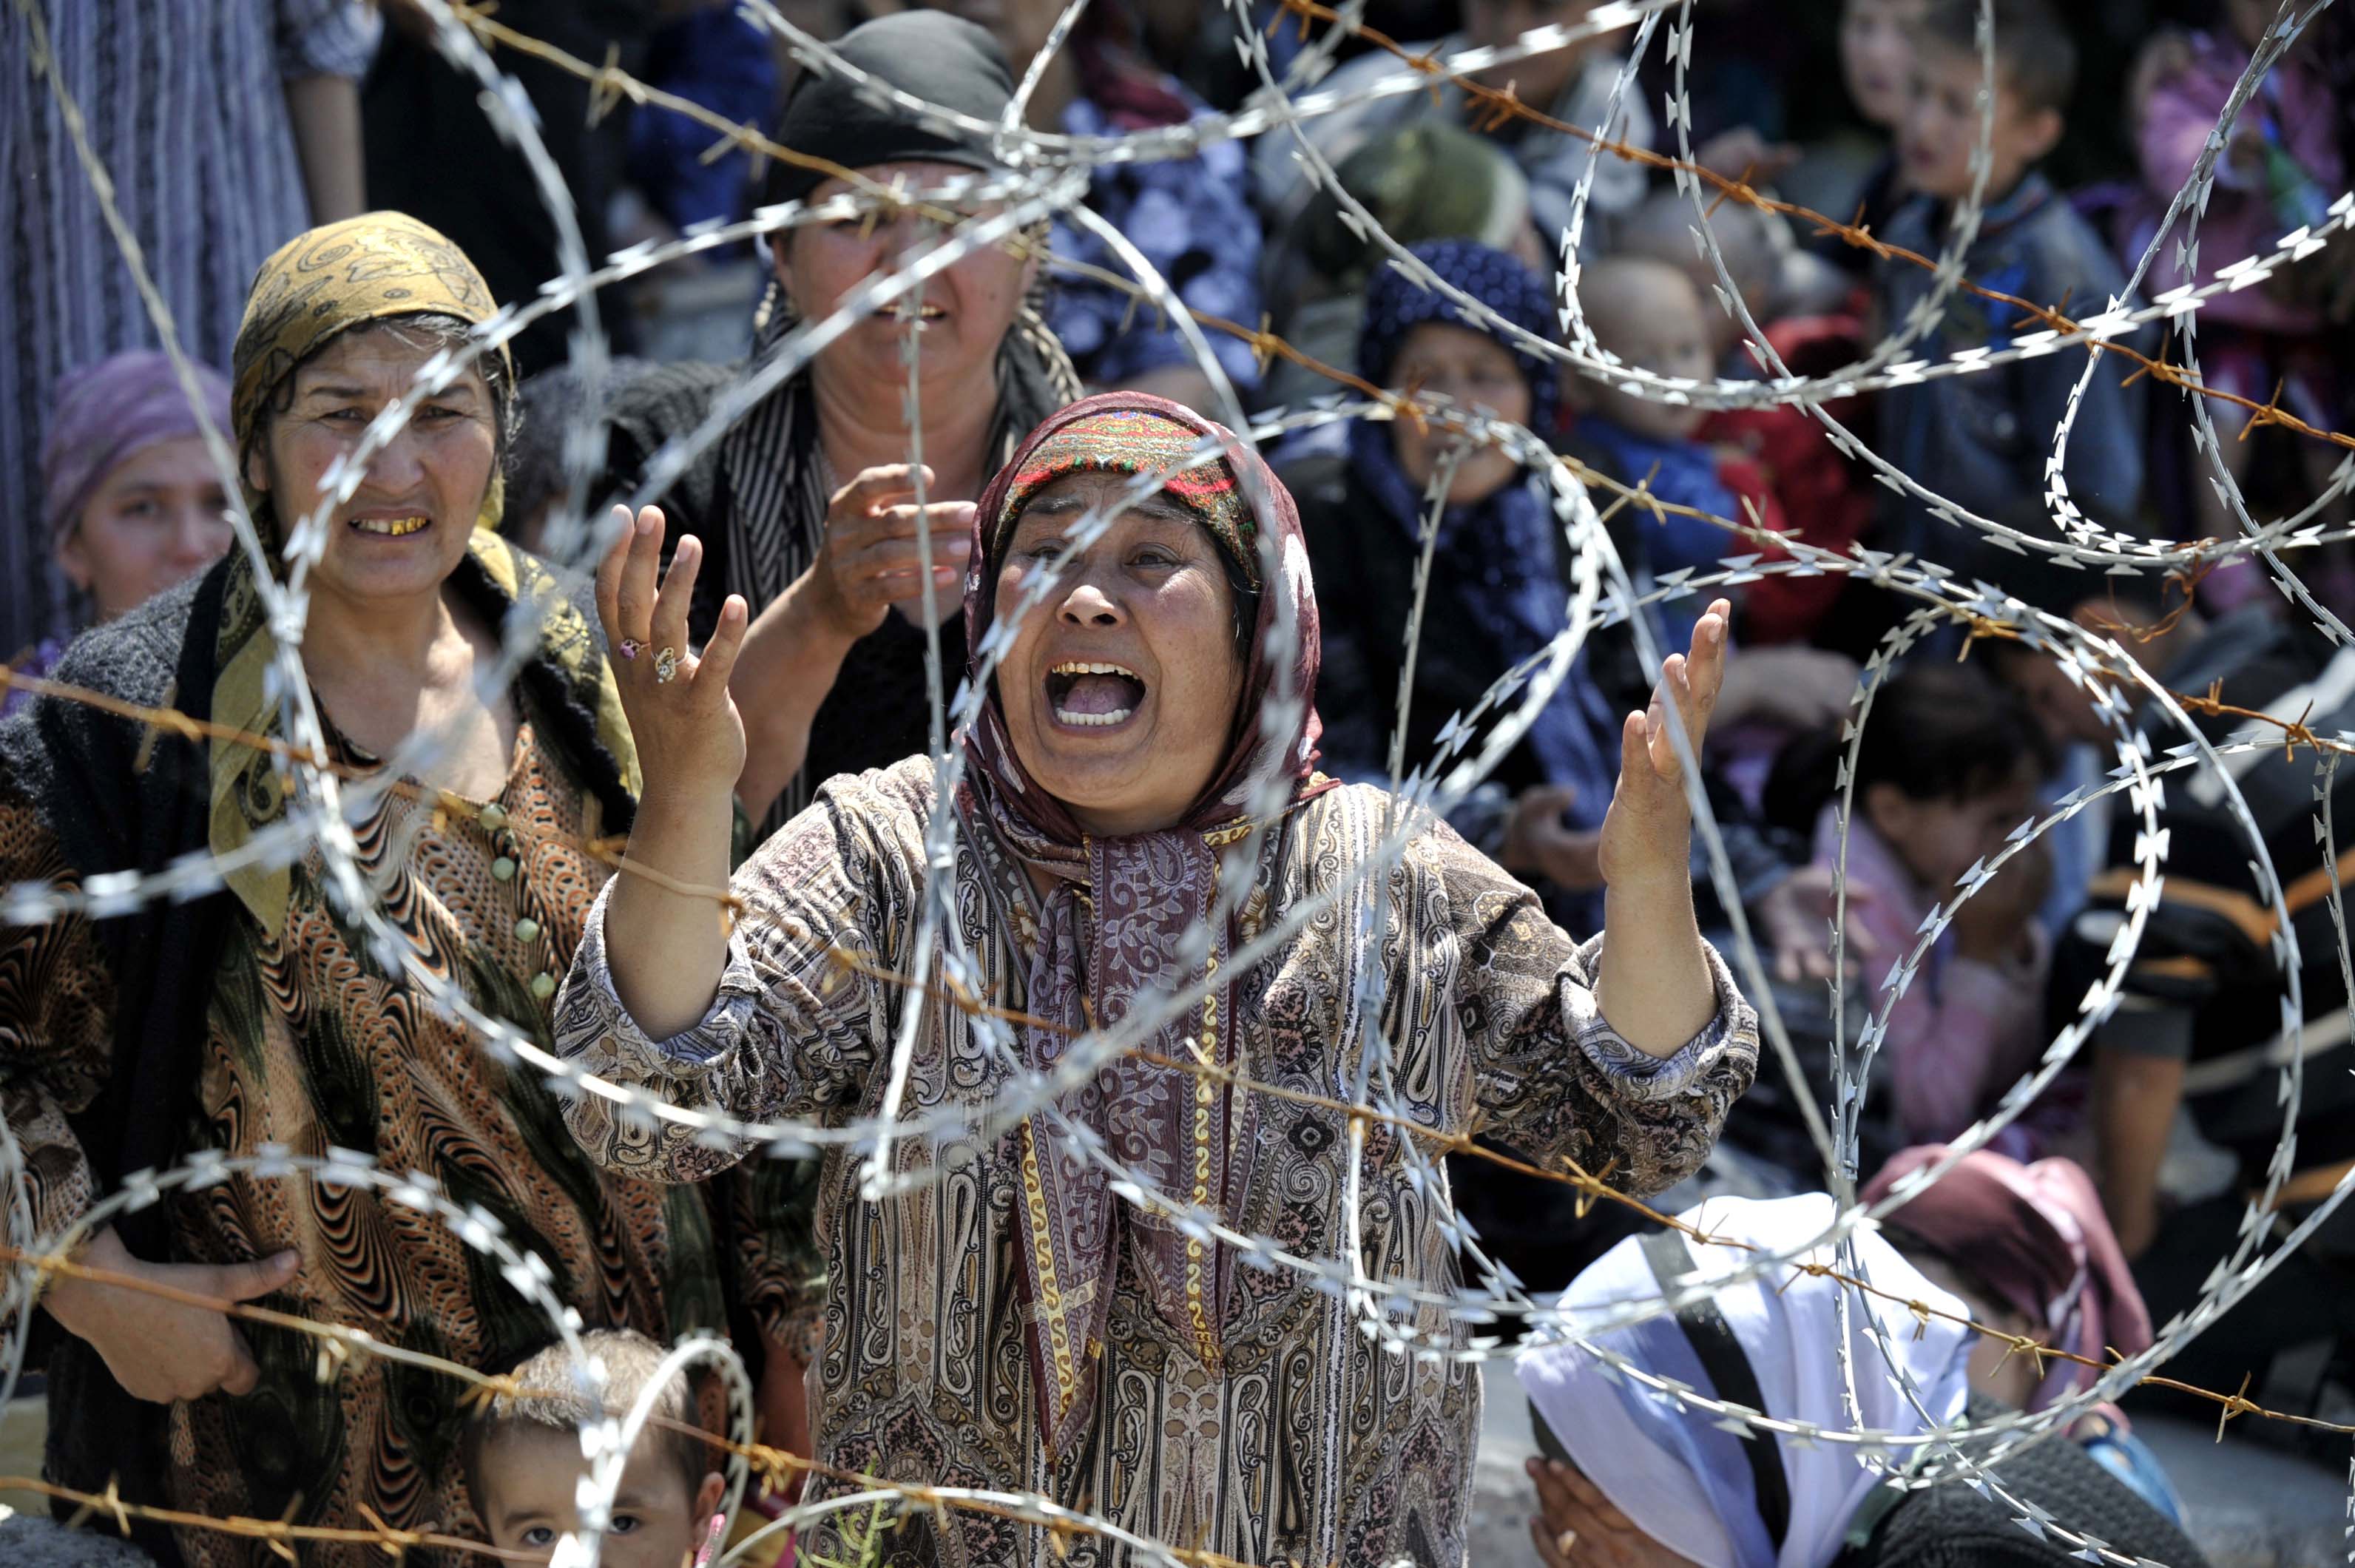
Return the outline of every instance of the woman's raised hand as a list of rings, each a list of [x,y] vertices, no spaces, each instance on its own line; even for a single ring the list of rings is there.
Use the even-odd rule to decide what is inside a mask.
[[[659,507],[642,508],[598,567],[594,592],[621,700],[632,729],[647,795],[679,793],[731,797],[747,754],[744,728],[727,685],[749,621],[745,601],[732,594],[725,602],[711,637],[698,655],[689,650],[688,611],[701,561],[701,546],[692,534],[679,539],[668,573],[660,572],[666,521]]]
[[[905,464],[866,468],[829,498],[824,539],[809,572],[820,611],[841,636],[855,640],[875,631],[893,603],[921,603],[925,570],[918,536],[919,508],[903,499],[914,496],[916,469]],[[936,501],[923,507],[931,535],[932,582],[944,619],[957,608],[969,554],[974,507],[971,502]],[[922,470],[927,488],[934,482],[929,466]]]
[[[1623,725],[1621,769],[1614,797],[1602,828],[1599,866],[1605,884],[1614,890],[1689,888],[1690,816],[1667,708],[1673,704],[1696,757],[1700,752],[1726,668],[1730,603],[1719,598],[1696,624],[1689,652],[1668,656],[1646,712],[1628,714]]]

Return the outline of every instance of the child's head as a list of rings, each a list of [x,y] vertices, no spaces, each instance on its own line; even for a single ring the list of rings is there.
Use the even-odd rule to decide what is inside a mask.
[[[1674,264],[1645,257],[1613,256],[1584,268],[1578,287],[1581,304],[1599,346],[1624,364],[1664,376],[1709,380],[1717,368],[1702,299],[1685,272]],[[1640,435],[1665,441],[1688,440],[1708,415],[1704,409],[1635,397],[1581,374],[1570,383],[1577,405]]]
[[[2049,759],[2043,733],[2015,693],[1967,667],[1927,662],[1906,670],[1884,685],[1875,698],[1857,758],[1855,791],[1858,813],[1898,855],[1918,883],[1944,891],[1974,863],[1998,851],[2010,830],[2034,812],[2037,788]]]
[[[464,1455],[469,1491],[495,1545],[504,1550],[546,1551],[580,1526],[576,1492],[588,1467],[581,1447],[581,1430],[601,1415],[595,1402],[578,1386],[573,1360],[559,1343],[525,1360],[509,1373],[523,1393],[495,1398],[467,1430]],[[700,1438],[666,1423],[693,1424],[694,1414],[687,1377],[676,1372],[665,1384],[625,1465],[602,1545],[601,1561],[613,1568],[680,1568],[699,1546],[725,1488],[723,1477],[710,1466],[710,1449]],[[582,1348],[606,1370],[604,1413],[623,1418],[654,1377],[665,1355],[661,1347],[634,1331],[593,1330],[581,1335]]]
[[[1361,375],[1385,388],[1444,394],[1460,405],[1544,434],[1554,424],[1554,361],[1460,309],[1451,298],[1393,267],[1383,267],[1368,282],[1358,357]],[[1552,336],[1552,306],[1546,283],[1512,255],[1468,240],[1442,240],[1414,245],[1409,252],[1436,277],[1534,338]],[[1467,447],[1462,435],[1442,422],[1399,419],[1391,423],[1391,446],[1403,472],[1418,489],[1429,483],[1444,453],[1463,448],[1447,496],[1455,505],[1476,504],[1516,480],[1521,462],[1501,443]]]
[[[1743,337],[1739,321],[1719,304],[1710,290],[1719,283],[1714,268],[1694,240],[1696,219],[1689,197],[1665,187],[1652,195],[1624,220],[1618,229],[1615,254],[1668,262],[1685,273],[1701,302],[1715,366],[1721,366]],[[1774,320],[1782,254],[1774,230],[1781,218],[1739,202],[1714,202],[1706,220],[1744,305],[1761,327]]]
[[[1843,7],[1838,42],[1843,78],[1850,98],[1864,119],[1874,126],[1892,130],[1902,117],[1909,101],[1913,47],[1912,34],[1926,9],[1927,0],[1848,0]]]
[[[1958,200],[1971,188],[1970,155],[1978,133],[1981,63],[1976,41],[1977,0],[1932,0],[1913,35],[1912,91],[1898,129],[1898,151],[1902,176],[1911,187],[1941,200]],[[2077,48],[2068,30],[2042,0],[1998,0],[1994,7],[1995,95],[1987,197],[2000,199],[2058,143],[2075,81]]]

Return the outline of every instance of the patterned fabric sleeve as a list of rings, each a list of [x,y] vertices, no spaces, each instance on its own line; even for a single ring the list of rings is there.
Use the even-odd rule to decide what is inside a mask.
[[[79,1218],[93,1200],[93,1181],[86,1157],[66,1118],[96,1102],[111,1068],[112,1054],[112,987],[90,922],[78,912],[40,926],[6,928],[0,935],[5,970],[0,970],[0,1109],[27,1161],[27,1194],[34,1225],[41,1233],[53,1233]],[[49,883],[63,891],[76,891],[80,883],[30,805],[15,797],[0,797],[0,883]]]
[[[377,6],[363,0],[276,0],[277,67],[280,79],[290,81],[321,74],[357,79],[367,73],[381,37],[383,20]]]
[[[1654,1058],[1621,1038],[1602,1018],[1593,993],[1604,934],[1576,944],[1546,917],[1534,894],[1443,826],[1430,835],[1463,963],[1456,998],[1472,1053],[1473,1093],[1487,1133],[1542,1164],[1567,1156],[1623,1190],[1643,1197],[1662,1190],[1694,1171],[1715,1142],[1730,1106],[1754,1077],[1758,1050],[1755,1019],[1720,955],[1704,945],[1718,1000],[1715,1015],[1699,1034],[1668,1058]]]
[[[605,923],[613,881],[599,893],[554,1010],[557,1048],[591,1073],[688,1110],[751,1121],[811,1116],[857,1102],[868,1067],[887,1051],[892,1001],[874,974],[888,970],[910,880],[898,856],[920,864],[920,842],[884,841],[890,811],[870,775],[837,780],[736,871],[731,886],[744,903],[734,926],[718,993],[703,1019],[670,1040],[654,1041],[634,1021],[615,993],[607,957]],[[619,1174],[655,1180],[700,1181],[737,1163],[751,1147],[617,1105],[602,1095],[571,1096],[565,1115],[575,1136],[601,1165]]]

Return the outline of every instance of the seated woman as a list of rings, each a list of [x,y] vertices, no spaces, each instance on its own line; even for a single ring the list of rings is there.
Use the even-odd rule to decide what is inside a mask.
[[[60,378],[42,452],[43,526],[55,563],[73,591],[69,631],[112,621],[218,560],[234,539],[221,478],[200,435],[197,416],[165,355],[152,350],[118,354]],[[230,427],[230,389],[218,373],[199,364],[194,371],[214,428],[226,435]],[[16,666],[22,674],[46,675],[64,650],[62,639],[42,642]],[[29,692],[10,691],[0,714],[14,712],[29,703]]]
[[[1966,1155],[1937,1181],[1886,1217],[1883,1232],[1925,1275],[1980,1305],[1977,1320],[2095,1362],[2138,1353],[2153,1343],[2149,1314],[2090,1176],[2071,1159],[2049,1158],[2026,1165],[1987,1148]],[[2076,1419],[2069,1434],[2090,1456],[2167,1517],[2180,1523],[2183,1508],[2159,1461],[2115,1405],[2104,1404]],[[2096,1371],[2080,1361],[2055,1360],[2041,1373],[2035,1358],[2017,1356],[1989,1375],[2012,1380],[1999,1392],[2009,1403],[2033,1412],[2094,1382]],[[1877,1204],[1902,1179],[1946,1157],[1948,1148],[1934,1144],[1901,1151],[1860,1192],[1861,1201]]]
[[[1663,705],[1703,731],[1723,667],[1723,613],[1704,616],[1690,654],[1671,656],[1652,707],[1624,717],[1619,791],[1602,828],[1611,930],[1582,943],[1548,923],[1530,894],[1443,826],[1316,773],[1318,601],[1288,495],[1231,433],[1164,400],[1121,392],[1078,403],[1037,429],[979,504],[965,605],[976,646],[1007,645],[964,743],[949,897],[981,995],[1020,1012],[1016,1030],[958,1004],[939,953],[912,951],[935,789],[926,760],[840,779],[729,879],[730,791],[744,742],[726,683],[745,613],[731,602],[711,643],[665,683],[643,658],[618,667],[650,779],[629,856],[660,876],[625,877],[599,910],[559,1003],[560,1046],[586,1069],[692,1112],[843,1122],[986,1105],[1133,1014],[1185,999],[1129,1053],[1006,1133],[897,1144],[892,1163],[912,1184],[876,1201],[860,1193],[860,1149],[828,1148],[817,1221],[827,1260],[826,1343],[812,1367],[816,1456],[826,1466],[1083,1499],[1132,1531],[1252,1562],[1461,1563],[1479,1400],[1471,1366],[1386,1355],[1343,1301],[1286,1265],[1263,1270],[1178,1220],[1201,1211],[1306,1259],[1354,1254],[1373,1275],[1446,1293],[1458,1285],[1449,1203],[1412,1168],[1388,1123],[1359,1152],[1341,1108],[1252,1092],[1255,1083],[1346,1100],[1371,1029],[1381,1029],[1412,1115],[1436,1130],[1493,1127],[1545,1159],[1574,1158],[1635,1190],[1656,1190],[1696,1168],[1755,1067],[1754,1019],[1694,925],[1686,866],[1690,827]],[[762,1147],[581,1096],[569,1110],[577,1136],[608,1168],[672,1180],[699,1179]],[[658,591],[662,518],[650,509],[600,574],[601,605],[615,637],[681,646],[697,554],[685,541]],[[1058,1543],[1007,1519],[953,1511],[899,1524],[911,1558],[1048,1563]],[[1295,919],[1351,891],[1392,827],[1408,835],[1402,857],[1374,885],[1372,919]],[[1397,1326],[1455,1344],[1461,1330],[1439,1303],[1405,1307]],[[1100,503],[1115,509],[1106,531],[1056,566],[1071,526]],[[889,1045],[914,1007],[914,1071],[894,1076]],[[1222,867],[1252,887],[1234,918],[1215,920]],[[1195,1049],[1240,1077],[1231,1088],[1178,1068]],[[1356,976],[1381,965],[1382,1017],[1366,1016]],[[1355,1160],[1360,1232],[1335,1232]],[[1037,592],[1038,606],[995,638],[997,608]],[[713,916],[723,884],[743,901],[730,933]],[[1243,804],[1265,788],[1288,804],[1255,821]],[[1246,943],[1293,932],[1247,965]],[[1164,488],[1124,501],[1138,475]],[[820,1522],[813,1556],[839,1546]]]
[[[1774,1268],[1679,1309],[1592,1339],[1648,1375],[1678,1381],[1700,1395],[1831,1432],[1871,1431],[1890,1440],[1884,1469],[1869,1468],[1853,1445],[1758,1431],[1745,1437],[1605,1364],[1590,1349],[1561,1340],[1522,1353],[1516,1369],[1531,1403],[1540,1456],[1528,1462],[1541,1504],[1530,1531],[1547,1568],[1601,1562],[1636,1568],[2053,1568],[2076,1561],[2077,1547],[2013,1524],[2014,1511],[1961,1481],[1902,1490],[1883,1477],[1955,1469],[1924,1445],[1897,1445],[1933,1428],[1989,1423],[2013,1413],[1988,1391],[2004,1381],[2006,1342],[1978,1337],[1962,1319],[1984,1322],[1988,1305],[1941,1287],[1877,1232],[1854,1232],[1856,1273],[1881,1296],[1798,1267]],[[1694,1275],[1724,1280],[1760,1252],[1788,1253],[1828,1230],[1838,1211],[1827,1194],[1771,1200],[1715,1199],[1682,1218],[1721,1245],[1666,1230],[1626,1240],[1578,1277],[1561,1305],[1587,1315],[1661,1297],[1669,1281]],[[2073,1445],[2044,1442],[2007,1457],[1987,1473],[2016,1498],[2047,1509],[2055,1523],[2140,1560],[2196,1568],[2206,1560],[2176,1526]],[[1848,1266],[1828,1246],[1805,1254],[1806,1263]]]
[[[412,950],[478,1008],[538,1041],[605,865],[590,842],[629,823],[636,762],[593,627],[542,566],[496,537],[515,376],[504,351],[480,354],[364,464],[347,500],[332,489],[374,418],[496,314],[489,288],[448,239],[403,214],[377,213],[303,233],[269,258],[255,282],[235,349],[232,421],[244,498],[265,540],[282,547],[296,520],[325,510],[299,656],[337,770],[357,868],[395,934],[395,957],[366,936],[314,838],[289,862],[256,852],[314,800],[282,771],[279,630],[244,551],[77,640],[56,677],[122,703],[171,707],[225,730],[209,742],[51,695],[0,730],[0,879],[77,891],[210,852],[227,886],[185,903],[153,898],[101,918],[77,911],[0,934],[0,1110],[27,1159],[23,1195],[39,1234],[79,1243],[82,1261],[178,1296],[59,1276],[41,1302],[63,1330],[48,1362],[50,1478],[191,1513],[470,1531],[474,1521],[453,1458],[465,1385],[367,1356],[324,1378],[312,1339],[188,1304],[188,1297],[248,1301],[480,1366],[511,1362],[547,1328],[451,1228],[368,1187],[331,1187],[253,1168],[76,1236],[70,1229],[130,1176],[197,1157],[357,1149],[386,1171],[418,1171],[527,1244],[583,1321],[663,1337],[725,1325],[712,1233],[699,1196],[602,1173],[570,1142],[538,1073],[511,1068],[417,987],[397,955]],[[176,1541],[193,1568],[243,1568],[274,1561],[268,1543],[191,1527]],[[478,689],[518,603],[536,606],[537,626],[512,687]],[[421,731],[443,741],[417,774],[387,781],[384,761]],[[305,1563],[351,1568],[383,1553],[360,1541],[306,1546]]]

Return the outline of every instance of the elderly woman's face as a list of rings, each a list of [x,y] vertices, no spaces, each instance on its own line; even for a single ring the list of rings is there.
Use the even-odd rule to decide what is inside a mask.
[[[228,549],[234,538],[226,492],[204,441],[195,436],[152,443],[123,458],[101,480],[58,551],[59,563],[69,579],[92,598],[99,620],[111,620],[210,565]]]
[[[496,443],[491,396],[478,371],[470,368],[464,378],[420,402],[401,432],[370,458],[357,490],[330,511],[325,550],[313,579],[323,592],[349,600],[386,600],[435,592],[462,558],[496,470]],[[263,480],[282,528],[291,530],[327,493],[326,476],[336,463],[357,448],[364,432],[385,406],[406,394],[420,369],[440,350],[440,345],[392,325],[342,334],[293,373],[291,401],[269,418]]]
[[[1173,496],[1156,495],[1136,502],[1065,566],[1039,605],[1026,616],[996,678],[1011,745],[1033,782],[1066,805],[1080,826],[1100,837],[1155,830],[1173,825],[1208,787],[1228,751],[1243,672],[1234,633],[1234,602],[1219,547],[1206,528]],[[996,601],[1001,613],[1011,613],[1034,574],[1042,572],[1065,544],[1065,531],[1090,508],[1112,501],[1128,486],[1124,476],[1082,473],[1047,485],[1025,506],[999,569]]]
[[[1507,421],[1526,425],[1532,411],[1531,391],[1513,355],[1487,335],[1449,323],[1425,322],[1411,330],[1395,357],[1391,378],[1393,387],[1439,394]],[[1444,452],[1464,444],[1464,437],[1434,421],[1419,429],[1411,419],[1392,421],[1392,441],[1401,466],[1419,489],[1427,484]],[[1451,505],[1465,505],[1484,499],[1512,481],[1520,465],[1509,453],[1492,445],[1468,450],[1457,468],[1447,496]]]
[[[918,330],[922,378],[955,383],[961,377],[986,372],[1016,316],[1036,265],[997,245],[977,249],[925,282]],[[912,214],[890,219],[851,218],[791,229],[776,260],[777,275],[799,315],[806,321],[823,318],[875,273],[891,269],[903,252],[939,242],[940,230]],[[838,375],[890,389],[904,387],[907,375],[900,355],[903,325],[893,312],[869,315],[818,355],[819,365]],[[973,171],[931,161],[877,165],[859,172],[887,186],[899,179],[911,188],[935,187]],[[809,200],[821,203],[851,188],[842,180],[829,179],[815,188]]]

